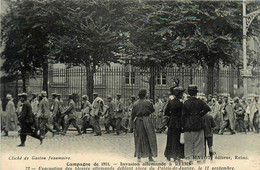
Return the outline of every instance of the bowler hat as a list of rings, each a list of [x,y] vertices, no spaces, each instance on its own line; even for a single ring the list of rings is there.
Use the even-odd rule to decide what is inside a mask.
[[[173,95],[178,96],[182,94],[185,90],[183,87],[175,87],[173,90]]]
[[[197,86],[192,84],[193,85],[189,85],[188,87],[188,91],[197,91],[198,93],[198,90]]]

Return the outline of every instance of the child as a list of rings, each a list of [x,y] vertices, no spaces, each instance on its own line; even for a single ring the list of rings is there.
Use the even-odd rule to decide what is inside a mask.
[[[203,116],[204,133],[205,141],[205,146],[207,141],[207,143],[209,150],[209,154],[212,161],[213,158],[213,148],[212,150],[213,142],[213,134],[212,129],[217,126],[216,125],[214,121],[212,116],[208,113],[207,114]]]

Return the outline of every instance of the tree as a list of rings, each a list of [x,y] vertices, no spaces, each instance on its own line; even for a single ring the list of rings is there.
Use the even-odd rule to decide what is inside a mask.
[[[242,7],[241,2],[208,2],[202,1],[200,2],[145,2],[138,5],[138,8],[133,8],[133,10],[137,9],[136,15],[130,21],[132,28],[130,36],[129,50],[128,51],[138,63],[135,64],[154,66],[164,66],[183,63],[187,66],[194,64],[208,69],[208,94],[213,92],[213,76],[214,68],[216,68],[220,65],[239,64],[241,60],[238,53],[241,46],[242,34]],[[152,95],[154,83],[150,83],[150,90]]]
[[[22,78],[23,82],[23,91],[26,91],[25,80],[28,75],[34,76],[38,73],[43,73],[43,90],[47,90],[48,84],[48,66],[50,49],[48,45],[49,43],[49,35],[59,34],[62,33],[62,27],[58,27],[60,21],[60,15],[62,15],[61,8],[64,1],[55,1],[49,0],[43,1],[27,0],[21,1],[9,2],[10,7],[6,14],[3,17],[1,23],[2,24],[1,31],[1,42],[5,47],[2,53],[2,57],[5,61],[1,69],[5,71],[9,74],[14,74],[21,73]],[[58,10],[61,13],[57,13]]]
[[[68,0],[64,8],[68,11],[67,15],[62,15],[63,24],[63,28],[65,28],[63,35],[58,36],[54,35],[49,37],[52,51],[49,55],[54,56],[54,61],[65,63],[69,66],[77,66],[84,65],[87,71],[87,93],[91,102],[93,99],[94,79],[93,79],[96,67],[106,64],[108,65],[112,62],[119,62],[121,46],[120,43],[125,36],[119,28],[124,26],[123,8],[120,1],[115,2],[95,1],[88,1],[80,0],[76,1]]]

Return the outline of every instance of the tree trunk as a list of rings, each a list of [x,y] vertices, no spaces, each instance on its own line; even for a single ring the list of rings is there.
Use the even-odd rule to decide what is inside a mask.
[[[209,94],[213,94],[214,85],[213,78],[214,69],[214,65],[212,64],[213,65],[209,65],[208,67],[207,80],[208,78],[207,85],[207,95],[206,93],[207,97]]]
[[[150,99],[154,100],[153,101],[154,103],[155,96],[155,92],[156,78],[156,68],[154,67],[150,67],[150,76],[149,85],[149,89]]]
[[[48,62],[47,58],[44,62],[43,67],[43,85],[42,90],[46,91],[48,95]]]
[[[95,69],[95,65],[92,66],[94,67],[92,67],[88,65],[84,66],[86,67],[86,76],[87,90],[87,94],[89,98],[89,100],[92,104],[93,100],[94,84],[94,77]]]
[[[22,84],[23,92],[26,92],[26,72],[27,71],[23,70],[21,72],[22,81],[23,85]]]

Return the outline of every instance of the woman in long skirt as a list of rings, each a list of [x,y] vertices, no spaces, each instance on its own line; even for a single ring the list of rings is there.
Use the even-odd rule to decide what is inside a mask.
[[[146,100],[147,91],[143,89],[139,91],[139,99],[138,101],[134,103],[132,113],[132,120],[134,120],[134,130],[135,150],[135,154],[134,156],[138,158],[137,161],[140,162],[141,158],[145,158],[148,157],[149,161],[153,161],[153,157],[157,157],[157,146],[155,130],[151,119],[149,115],[154,112],[153,104],[148,100]]]
[[[173,89],[171,89],[171,94],[175,96],[175,98],[171,100],[168,101],[165,112],[165,116],[168,116],[169,120],[168,123],[168,128],[167,141],[166,148],[164,154],[166,158],[170,161],[172,159],[177,160],[181,160],[179,159],[184,158],[184,145],[180,143],[180,135],[182,131],[181,124],[182,111],[183,103],[179,100],[181,100],[183,96],[183,92],[186,90],[181,87],[176,87]]]

